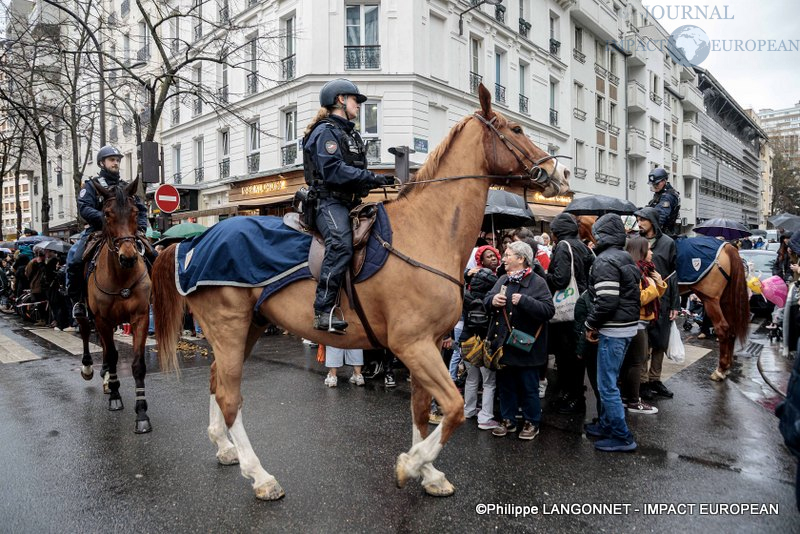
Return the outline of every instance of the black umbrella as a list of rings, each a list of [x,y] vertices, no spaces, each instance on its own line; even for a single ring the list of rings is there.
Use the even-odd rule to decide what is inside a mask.
[[[623,199],[599,195],[595,195],[574,199],[563,211],[576,216],[585,215],[593,215],[600,216],[608,213],[612,213],[622,215],[631,215],[639,208],[630,201]]]
[[[50,241],[57,240],[57,238],[49,236],[35,235],[37,236],[29,236],[20,238],[16,241],[18,245],[27,245],[32,246],[38,243],[45,241]]]
[[[800,217],[796,216],[791,216],[791,218],[785,219],[779,224],[775,226],[781,228],[785,231],[790,232],[795,232],[800,230]]]
[[[727,240],[738,239],[749,236],[753,233],[745,226],[739,222],[723,218],[715,218],[704,222],[694,227],[694,231],[699,234],[715,237],[722,237]]]
[[[71,249],[71,245],[60,240],[55,240],[53,241],[48,241],[41,243],[37,244],[34,248],[38,248],[44,250],[51,250],[57,253],[65,254]]]
[[[484,216],[482,228],[485,231],[493,231],[497,229],[517,228],[534,224],[535,220],[534,215],[522,196],[502,190],[489,190]]]
[[[778,214],[768,218],[768,221],[774,225],[772,226],[778,227],[782,227],[782,223],[788,220],[794,219],[798,219],[798,216],[785,212]]]

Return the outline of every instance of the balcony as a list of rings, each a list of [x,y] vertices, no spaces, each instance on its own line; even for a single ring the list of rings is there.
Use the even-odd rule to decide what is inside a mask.
[[[178,125],[180,121],[180,110],[178,106],[172,108],[171,117],[171,125],[174,126]]]
[[[260,0],[247,0],[247,8],[250,8],[258,4]]]
[[[283,167],[288,166],[295,165],[297,162],[298,149],[297,148],[297,142],[292,142],[292,144],[285,146],[281,148],[281,163]]]
[[[137,60],[142,61],[144,61],[149,60],[150,56],[150,52],[149,45],[146,45],[142,47],[137,51]]]
[[[367,162],[370,164],[376,164],[381,162],[381,140],[378,138],[369,138],[365,140],[366,151],[367,153]]]
[[[607,130],[608,126],[608,122],[596,116],[595,120],[595,124],[597,128],[603,130],[603,131]]]
[[[124,136],[130,136],[132,133],[132,121],[131,119],[127,119],[122,122],[122,131]]]
[[[574,167],[573,170],[573,176],[578,179],[585,179],[587,175],[587,169],[579,167]]]
[[[502,4],[500,5],[495,6],[495,20],[500,23],[505,24],[505,16],[506,8]]]
[[[523,37],[528,38],[531,27],[531,23],[521,18],[519,20],[519,34]]]
[[[193,116],[196,117],[202,114],[203,104],[203,103],[202,99],[198,98],[197,97],[194,101],[193,106]]]
[[[519,109],[520,113],[528,114],[529,112],[529,99],[527,96],[520,94],[519,97]]]
[[[595,172],[595,178],[596,182],[601,183],[607,183],[608,181],[609,176],[607,174],[600,172]]]
[[[609,71],[608,74],[608,80],[611,84],[615,85],[619,85],[620,78],[614,74]]]
[[[286,57],[281,60],[281,75],[283,81],[289,81],[295,79],[295,60],[296,58],[294,54]]]
[[[587,113],[583,110],[580,109],[576,107],[577,108],[573,108],[573,116],[577,119],[583,121],[585,121]]]
[[[248,173],[252,174],[258,172],[260,168],[260,153],[252,153],[247,156],[247,167]]]
[[[176,184],[181,184],[182,182],[182,177],[181,172],[177,172],[173,174],[173,183]]]
[[[223,24],[229,22],[230,15],[229,11],[229,7],[227,5],[219,8],[218,13],[218,23]]]
[[[201,168],[197,168],[194,170],[195,178],[195,183],[202,183],[204,178],[204,168],[200,167]]]
[[[691,82],[684,81],[680,85],[680,89],[679,91],[680,95],[683,99],[684,108],[689,111],[704,111],[704,101],[703,96],[697,88],[693,86]]]
[[[585,27],[595,35],[602,42],[611,40],[616,42],[619,38],[617,20],[609,1],[604,0],[575,0],[572,4],[576,6],[571,12],[573,17],[579,25]]]
[[[558,125],[558,111],[550,107],[549,112],[549,122],[551,126],[553,126],[557,127]]]
[[[640,83],[634,80],[635,81],[629,81],[627,87],[627,108],[628,112],[645,112],[647,108],[647,94],[644,86]]]
[[[195,42],[201,40],[203,35],[203,31],[202,24],[198,24],[193,27],[193,37]]]
[[[556,57],[559,57],[561,43],[557,40],[555,38],[551,37],[549,41],[549,46],[550,54]]]
[[[478,88],[482,81],[482,76],[474,72],[470,72],[470,92],[475,95],[479,94],[478,93]]]
[[[573,57],[574,59],[582,64],[585,64],[586,59],[586,55],[582,52],[577,49],[573,49]]]
[[[608,184],[614,186],[618,186],[620,183],[620,178],[615,176],[610,175],[606,175]]]
[[[650,100],[655,103],[655,104],[660,106],[663,102],[663,98],[656,93],[652,91],[650,93]]]
[[[620,132],[620,128],[617,126],[609,123],[608,130],[611,136],[618,136]]]
[[[688,178],[701,179],[701,166],[700,161],[692,157],[684,157],[683,162],[682,169],[682,173],[684,178]]]
[[[245,91],[246,95],[252,95],[256,93],[258,89],[258,76],[257,72],[249,72],[246,76]]]
[[[594,68],[597,75],[603,78],[607,77],[609,73],[607,69],[597,63],[595,63]]]
[[[121,4],[120,11],[121,17],[125,17],[129,14],[130,10],[130,0],[123,0]]]
[[[498,103],[502,104],[506,104],[506,87],[500,84],[496,83],[495,86],[495,99]]]
[[[662,149],[663,147],[663,143],[661,140],[654,137],[650,137],[649,142],[650,146],[658,150]]]
[[[220,102],[226,104],[229,102],[229,88],[227,84],[217,88],[217,97]]]
[[[627,59],[628,66],[642,66],[646,65],[647,59],[647,52],[643,41],[636,32],[628,32],[625,36],[623,49],[631,54]]]
[[[372,45],[370,46],[344,46],[345,62],[345,69],[380,69],[380,45]]]
[[[220,179],[225,179],[230,177],[230,158],[226,158],[219,162],[219,173]]]
[[[687,145],[698,145],[702,144],[702,135],[700,130],[698,126],[691,122],[685,121],[682,128],[683,143]]]
[[[628,154],[629,157],[638,159],[647,157],[647,140],[644,131],[634,127],[629,127],[627,136]]]

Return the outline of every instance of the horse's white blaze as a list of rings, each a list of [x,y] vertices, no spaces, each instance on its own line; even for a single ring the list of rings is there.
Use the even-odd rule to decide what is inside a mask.
[[[560,193],[565,193],[569,190],[564,188],[567,187],[567,180],[565,172],[569,170],[568,167],[559,161],[558,160],[555,170],[555,174],[560,184],[561,189]]]
[[[253,488],[258,488],[274,479],[262,466],[251,445],[243,425],[241,408],[239,410],[234,423],[230,429],[230,434],[237,451],[242,475],[253,480]]]
[[[233,443],[228,439],[224,417],[214,395],[210,395],[209,416],[209,422],[208,433],[210,440],[218,447],[217,456],[218,458],[234,447]]]

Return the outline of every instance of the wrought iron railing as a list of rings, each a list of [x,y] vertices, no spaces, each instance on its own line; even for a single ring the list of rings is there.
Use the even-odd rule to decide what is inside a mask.
[[[230,158],[226,158],[219,162],[219,171],[220,179],[227,179],[230,175]]]
[[[260,168],[260,153],[252,153],[247,156],[247,163],[248,173],[252,174],[258,172]]]
[[[520,17],[519,22],[519,31],[520,35],[526,38],[528,37],[530,29],[531,29],[531,23]]]
[[[614,74],[610,72],[608,74],[608,78],[609,82],[615,85],[619,85],[620,78]]]
[[[218,22],[221,23],[227,23],[229,20],[229,8],[227,5],[219,8],[218,13]]]
[[[173,183],[176,184],[181,184],[182,182],[182,177],[181,172],[177,172],[173,174]]]
[[[573,49],[573,58],[579,62],[583,64],[584,64],[586,59],[586,55],[582,52],[576,49]]]
[[[607,130],[608,128],[609,123],[606,121],[596,116],[595,121],[596,127],[603,130]]]
[[[150,50],[148,45],[145,45],[137,51],[137,59],[141,61],[148,60],[150,57]]]
[[[609,133],[614,136],[618,136],[620,132],[620,128],[617,126],[609,124],[608,129]]]
[[[608,70],[596,62],[594,66],[596,74],[604,78],[606,78],[608,74]]]
[[[650,97],[651,101],[652,101],[658,105],[661,105],[663,100],[661,96],[660,96],[656,93],[651,91],[650,93]]]
[[[297,148],[297,143],[293,142],[292,144],[281,147],[281,160],[282,166],[288,166],[293,165],[296,163],[298,151]]]
[[[663,143],[661,140],[657,139],[654,137],[650,137],[649,142],[649,143],[652,147],[656,149],[660,149],[663,147]]]
[[[573,170],[573,174],[575,178],[581,179],[585,179],[587,175],[587,169],[579,167],[574,167]]]
[[[171,124],[174,126],[179,124],[180,120],[180,110],[178,106],[172,108],[171,117]]]
[[[577,108],[573,108],[573,116],[577,119],[583,121],[585,120],[587,114],[586,111],[580,109],[576,107]]]
[[[528,114],[529,112],[529,99],[526,95],[520,94],[519,97],[519,111],[522,113]]]
[[[295,61],[296,57],[293,53],[292,55],[286,57],[281,60],[282,81],[289,81],[295,78]]]
[[[474,72],[470,71],[470,92],[477,95],[479,86],[482,81],[482,75],[478,74]]]
[[[501,5],[497,5],[496,7],[495,5],[495,17],[496,21],[497,21],[504,24],[505,22],[505,10],[506,12],[505,6]]]
[[[380,69],[380,45],[372,45],[368,46],[344,46],[345,62],[345,69]]]
[[[381,160],[381,139],[377,138],[370,138],[365,140],[365,144],[367,155],[367,163],[379,163]]]
[[[505,104],[506,100],[506,87],[496,82],[495,87],[495,97],[496,101],[500,103]]]
[[[201,98],[197,97],[194,101],[193,109],[194,117],[198,116],[202,114],[203,103]]]
[[[550,108],[549,113],[549,121],[552,126],[558,126],[558,111],[552,108]]]
[[[197,168],[193,171],[195,171],[195,183],[199,183],[203,182],[204,176],[204,168],[200,167],[202,168]]]
[[[604,173],[600,172],[595,172],[595,180],[600,183],[607,183],[608,181],[608,175]]]
[[[217,89],[217,98],[223,103],[228,103],[229,101],[229,92],[228,85],[223,85]]]
[[[557,40],[556,39],[551,37],[549,41],[550,50],[550,54],[555,56],[558,57],[559,55],[561,42]]]

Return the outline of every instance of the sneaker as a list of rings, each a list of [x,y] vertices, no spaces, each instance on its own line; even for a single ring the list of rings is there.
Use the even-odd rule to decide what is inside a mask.
[[[492,435],[498,437],[503,437],[510,433],[516,432],[516,423],[510,420],[504,419],[497,427],[492,430]]]
[[[530,422],[526,420],[522,429],[518,435],[518,438],[522,440],[530,440],[534,439],[539,432],[539,429]]]
[[[667,398],[673,398],[674,393],[669,390],[661,381],[651,381],[650,384],[650,388],[653,393],[660,396]]]
[[[396,383],[394,375],[390,373],[386,373],[384,377],[384,386],[388,388],[391,388],[396,387]]]
[[[61,329],[57,326],[53,327],[54,332],[55,331],[59,331],[60,332],[64,330]]]
[[[74,332],[78,331],[78,329],[74,327],[70,326],[63,329],[63,332]]]
[[[654,400],[654,393],[651,387],[651,382],[645,382],[640,385],[640,395],[641,399],[650,400]]]
[[[658,413],[658,408],[647,403],[641,401],[641,399],[637,402],[627,403],[625,406],[626,410],[631,413],[636,413],[649,414],[653,415]]]
[[[488,422],[478,424],[478,428],[481,430],[493,430],[499,427],[500,423],[493,419],[491,419],[487,421]]]
[[[354,374],[350,377],[349,382],[356,385],[357,386],[364,386],[365,383],[364,378],[362,374]]]
[[[433,424],[436,425],[441,423],[444,417],[442,413],[438,412],[430,412],[429,417],[429,424]]]
[[[610,433],[606,431],[601,427],[599,423],[584,424],[584,431],[587,437],[610,438]]]
[[[74,319],[82,318],[86,318],[87,316],[86,308],[83,302],[76,302],[72,309],[72,315]]]
[[[324,383],[326,387],[334,388],[332,387],[337,387],[338,381],[337,375],[333,375],[329,374],[325,379]]]
[[[707,334],[700,332],[702,333],[698,334],[697,339],[706,339],[708,337]]]
[[[628,452],[636,450],[637,446],[636,442],[632,438],[625,440],[613,437],[609,437],[595,442],[595,449],[606,452]]]
[[[303,338],[302,343],[305,345],[313,346],[317,346],[319,345],[315,342],[308,339]]]
[[[539,384],[539,398],[541,399],[545,398],[546,391],[548,383],[547,379],[545,378],[545,379],[540,381]]]

